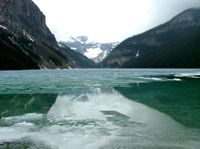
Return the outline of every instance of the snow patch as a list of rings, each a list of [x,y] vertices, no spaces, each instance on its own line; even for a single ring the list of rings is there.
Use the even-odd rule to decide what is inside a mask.
[[[102,60],[106,58],[108,54],[108,51],[105,51],[101,54],[103,54],[102,59]]]
[[[4,26],[0,25],[0,29],[1,28],[5,30],[9,30]]]
[[[138,50],[137,53],[135,57],[136,57],[136,58],[140,56],[140,54]]]
[[[26,35],[27,37],[30,41],[35,42],[27,33]]]
[[[91,48],[86,50],[88,51],[83,54],[89,58],[92,58],[90,59],[97,57],[101,52],[102,54],[102,49],[101,51],[100,47],[96,47],[98,48]]]
[[[114,42],[112,48],[114,48],[118,46],[119,44],[117,41],[115,44]]]
[[[62,49],[62,47],[66,47],[62,44],[58,44],[60,48],[61,47]]]
[[[77,50],[77,48],[73,47],[70,48],[73,50]]]
[[[109,53],[117,46],[119,45],[119,42],[109,43],[102,43],[91,41],[90,40],[87,36],[74,36],[67,34],[66,35],[66,40],[62,42],[62,40],[60,43],[65,45],[71,48],[71,49],[76,51],[84,55],[90,59],[91,59],[96,62],[99,62],[106,58]]]
[[[23,35],[25,36],[26,35],[26,31],[24,29],[23,31]]]
[[[108,51],[102,51],[102,53],[101,53],[96,57],[92,59],[93,61],[97,63],[102,61],[107,57],[108,53]]]

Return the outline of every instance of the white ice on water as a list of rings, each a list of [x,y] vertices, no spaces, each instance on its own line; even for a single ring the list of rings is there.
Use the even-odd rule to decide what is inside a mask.
[[[153,131],[157,131],[162,134],[169,134],[172,132],[177,132],[182,131],[180,125],[168,116],[142,104],[130,100],[118,93],[114,91],[111,93],[103,93],[100,91],[92,93],[86,93],[78,96],[72,95],[62,95],[58,96],[55,103],[46,115],[38,114],[37,113],[27,114],[20,116],[10,117],[2,119],[3,121],[13,123],[15,123],[9,127],[0,127],[0,142],[18,140],[24,138],[29,138],[36,142],[43,142],[49,146],[56,147],[60,149],[81,149],[96,149],[108,145],[118,139],[119,140],[123,139],[124,133],[131,135],[127,139],[133,138],[133,136],[138,136],[135,138],[144,137]],[[45,116],[50,125],[39,126],[33,123],[32,121],[43,119]],[[127,127],[120,126],[123,124],[127,125]],[[125,139],[128,136],[124,136]]]

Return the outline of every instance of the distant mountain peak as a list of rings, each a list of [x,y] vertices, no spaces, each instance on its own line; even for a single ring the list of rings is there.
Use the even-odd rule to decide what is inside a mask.
[[[77,52],[78,52],[84,55],[90,59],[91,59],[97,63],[100,62],[107,57],[107,56],[119,43],[116,42],[112,43],[107,43],[91,42],[87,39],[90,39],[86,36],[72,36],[68,34],[66,40],[67,41],[63,41],[59,42],[61,47],[63,45],[64,45],[69,47]]]
[[[66,34],[65,42],[66,41],[67,42],[71,42],[72,43],[76,42],[85,43],[88,41],[88,37],[86,36],[73,36],[69,34]],[[63,42],[64,42],[64,41],[60,41]]]
[[[86,42],[88,41],[88,37],[86,36],[77,36],[76,38],[80,41],[85,43]]]

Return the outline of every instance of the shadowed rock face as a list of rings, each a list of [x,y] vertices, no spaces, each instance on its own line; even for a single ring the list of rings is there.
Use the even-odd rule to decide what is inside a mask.
[[[32,0],[0,0],[0,23],[2,23],[15,29],[19,31],[23,31],[27,32],[33,36],[37,39],[55,48],[58,48],[57,43],[54,36],[50,31],[46,25],[45,16],[35,4]]]
[[[46,25],[45,17],[44,15],[32,0],[0,0],[0,70],[11,70],[34,69],[39,69],[39,68],[43,69],[50,68],[48,69],[61,68],[69,68],[69,62],[64,54],[60,49],[54,36],[50,31]]]

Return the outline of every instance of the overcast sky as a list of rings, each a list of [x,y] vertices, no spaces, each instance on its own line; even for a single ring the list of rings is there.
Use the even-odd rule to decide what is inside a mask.
[[[47,25],[50,29],[55,35],[58,41],[62,40],[63,41],[67,40],[68,36],[67,34],[74,35],[72,36],[84,35],[88,36],[90,41],[106,42],[121,41],[129,37],[145,31],[160,24],[164,23],[169,20],[174,16],[186,9],[193,7],[200,7],[200,0],[32,0],[37,4],[41,10],[46,16]]]

